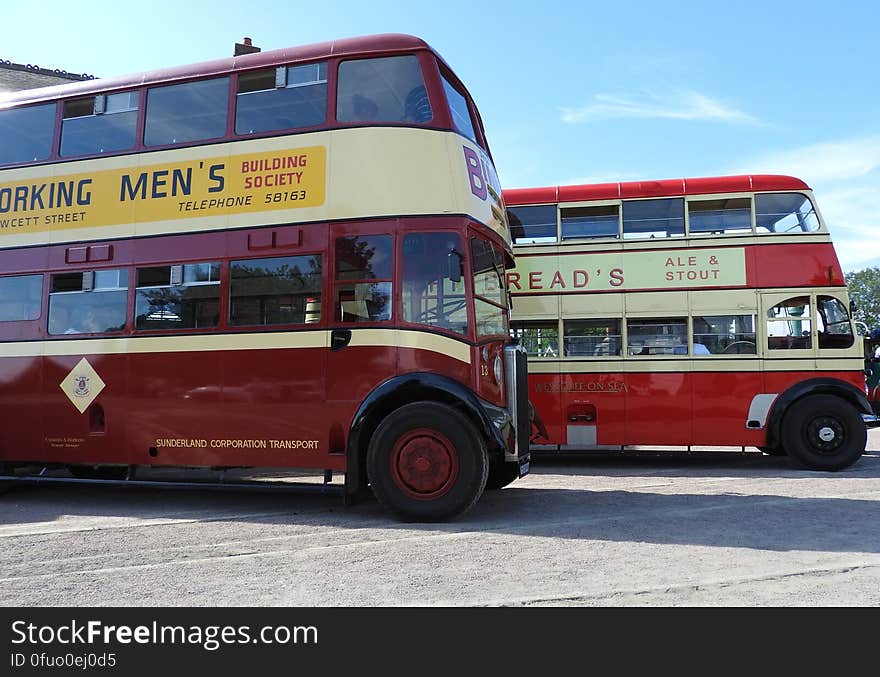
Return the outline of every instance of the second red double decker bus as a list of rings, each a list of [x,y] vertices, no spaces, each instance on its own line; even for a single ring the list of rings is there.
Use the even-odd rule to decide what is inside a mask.
[[[845,281],[827,228],[808,185],[794,177],[754,175],[505,190],[518,266],[507,276],[514,303],[513,331],[530,354],[529,395],[537,414],[535,443],[545,449],[572,450],[637,446],[756,446],[769,454],[786,454],[796,463],[809,468],[831,470],[848,467],[864,453],[870,408],[866,402],[863,346],[853,330]]]

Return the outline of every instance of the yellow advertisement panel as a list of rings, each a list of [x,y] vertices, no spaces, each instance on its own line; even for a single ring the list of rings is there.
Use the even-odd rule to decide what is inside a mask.
[[[4,236],[34,236],[52,231],[130,224],[137,224],[321,206],[326,200],[327,151],[325,147],[316,145],[236,155],[209,156],[135,167],[124,167],[86,173],[64,174],[0,183],[0,247]]]
[[[745,249],[737,248],[657,250],[646,251],[589,253],[556,255],[518,256],[515,269],[508,274],[508,286],[511,293],[571,293],[608,290],[679,289],[706,287],[726,287],[745,286],[746,280]]]

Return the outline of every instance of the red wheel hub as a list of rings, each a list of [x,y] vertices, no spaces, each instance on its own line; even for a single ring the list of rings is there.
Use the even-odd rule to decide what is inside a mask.
[[[457,479],[459,470],[458,457],[455,447],[445,436],[431,429],[416,429],[408,432],[397,440],[391,453],[391,470],[394,481],[401,490],[410,497],[422,500],[434,499],[444,495],[451,489]]]

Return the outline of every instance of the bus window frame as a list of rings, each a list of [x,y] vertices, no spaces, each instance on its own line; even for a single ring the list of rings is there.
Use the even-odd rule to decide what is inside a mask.
[[[764,238],[792,236],[800,237],[828,233],[827,225],[814,197],[812,191],[792,189],[786,190],[776,190],[772,191],[762,190],[757,190],[752,193],[753,211],[753,228],[755,235]],[[804,197],[810,203],[811,209],[811,213],[815,216],[819,226],[814,230],[807,230],[785,231],[781,232],[773,231],[757,231],[757,197],[760,195],[773,195],[776,194],[798,194]]]
[[[153,263],[136,264],[131,267],[130,274],[135,278],[130,283],[132,295],[131,332],[133,336],[169,333],[174,334],[189,332],[202,333],[215,333],[220,331],[224,316],[224,310],[229,304],[229,299],[224,297],[224,264],[228,271],[229,258],[219,260],[204,260],[164,263],[157,264]],[[182,287],[208,287],[217,286],[217,319],[214,325],[208,325],[185,327],[164,327],[160,328],[150,327],[138,327],[137,305],[140,291],[146,289],[152,289]],[[178,284],[172,284],[173,267],[180,266],[185,271],[186,266],[201,265],[201,264],[218,265],[218,276],[216,280],[192,282],[188,283],[185,280]],[[169,283],[162,285],[151,285],[139,286],[138,281],[138,275],[141,270],[153,268],[164,268],[169,267]],[[228,323],[221,328],[228,329]]]
[[[436,69],[435,84],[437,95],[442,103],[442,113],[448,130],[481,147],[492,158],[486,138],[481,117],[471,94],[458,77],[444,64],[437,59],[433,59]],[[467,104],[475,134],[476,139],[471,139],[457,129],[452,116],[452,110],[443,84],[443,80],[451,84],[458,93],[463,95]]]
[[[758,192],[739,192],[735,193],[714,193],[691,195],[685,195],[685,236],[703,239],[743,237],[756,235],[756,227],[755,196]],[[692,232],[690,224],[690,212],[689,205],[693,202],[701,202],[725,199],[744,199],[749,199],[750,205],[750,231],[745,231],[728,233],[711,231],[700,231]]]
[[[106,336],[114,337],[131,336],[133,328],[133,298],[132,277],[134,270],[129,264],[92,267],[74,270],[52,270],[47,273],[47,283],[44,287],[45,313],[45,322],[41,323],[45,336],[52,340],[79,338],[92,338]],[[118,293],[125,292],[124,316],[124,322],[121,328],[111,331],[83,331],[54,333],[50,329],[53,320],[52,311],[52,297],[76,296],[90,294]],[[117,272],[117,280],[119,272],[124,272],[126,276],[126,287],[94,287],[87,289],[60,291],[52,291],[54,277],[60,275],[95,275],[101,272]]]
[[[591,201],[556,202],[557,218],[557,234],[556,244],[590,243],[595,242],[620,242],[623,238],[623,220],[622,216],[623,208],[623,199],[608,199]],[[593,207],[612,207],[617,207],[617,235],[583,236],[565,238],[563,232],[562,213],[564,209],[586,208]]]
[[[59,161],[65,161],[125,155],[130,154],[141,148],[143,129],[143,108],[145,104],[144,88],[127,87],[122,89],[103,92],[86,96],[74,96],[60,100],[60,113],[54,134],[57,138],[57,152]],[[98,116],[113,115],[124,112],[135,112],[132,145],[124,148],[104,152],[88,153],[83,154],[77,153],[66,155],[61,152],[64,139],[64,122],[69,119],[93,118]],[[65,109],[69,103],[89,99],[94,102],[98,97],[104,97],[106,107],[106,99],[121,94],[136,95],[136,108],[124,111],[93,113],[83,116],[65,117]]]
[[[471,334],[477,343],[486,343],[495,341],[500,337],[508,337],[510,333],[510,307],[511,299],[510,292],[506,285],[506,274],[507,270],[504,260],[504,247],[498,244],[494,238],[487,233],[481,233],[473,228],[468,228],[465,235],[467,254],[464,259],[465,278],[469,279],[469,287],[466,287],[471,300],[469,312],[473,317]],[[501,258],[501,280],[499,281],[502,303],[476,293],[476,276],[478,272],[474,270],[473,239],[484,241],[489,244]],[[488,334],[481,336],[478,330],[477,313],[477,300],[501,309],[506,326],[506,330],[496,334]]]
[[[461,340],[473,341],[476,334],[474,305],[472,301],[474,297],[472,281],[467,273],[470,265],[470,254],[467,250],[468,235],[470,231],[459,228],[449,228],[434,227],[425,229],[404,229],[398,232],[400,254],[396,257],[394,273],[398,289],[394,294],[397,325],[404,327],[446,335]],[[463,292],[467,325],[464,333],[443,326],[433,325],[406,320],[403,296],[405,282],[403,261],[404,251],[404,243],[408,235],[431,235],[453,233],[458,239],[460,247],[465,251],[460,251],[462,269],[461,282],[463,286]]]
[[[237,71],[232,74],[231,103],[231,109],[229,114],[232,118],[231,123],[230,140],[241,140],[283,136],[310,132],[332,128],[338,125],[331,108],[331,94],[333,99],[332,104],[335,108],[336,94],[336,67],[341,59],[331,57],[295,63],[278,64],[274,66],[264,66]],[[327,67],[326,92],[324,118],[321,123],[314,125],[283,128],[240,134],[236,132],[239,80],[242,75],[248,75],[269,69],[276,70],[281,67],[286,69],[317,64],[325,63]]]
[[[268,253],[227,256],[221,259],[219,321],[209,332],[223,332],[230,331],[242,333],[279,332],[289,330],[322,328],[326,326],[326,300],[328,276],[327,263],[328,253],[323,250],[313,250],[311,251],[294,251]],[[302,257],[321,257],[321,278],[319,287],[321,295],[319,322],[305,322],[306,311],[304,314],[304,320],[300,323],[256,324],[233,323],[232,318],[233,307],[232,286],[233,281],[232,272],[233,264],[248,261]],[[202,263],[206,261],[199,260],[190,263]],[[186,331],[197,331],[192,328]],[[183,331],[185,330],[166,330],[170,331]]]
[[[349,329],[399,324],[402,316],[402,306],[400,284],[402,265],[400,261],[400,234],[387,224],[375,229],[369,228],[358,228],[356,224],[345,224],[336,229],[330,228],[326,256],[330,259],[322,270],[329,288],[328,296],[329,314],[326,319],[332,326]],[[360,237],[389,237],[391,242],[391,278],[341,278],[337,265],[337,240],[344,238],[357,238]],[[356,287],[365,284],[390,284],[389,316],[385,319],[360,321],[354,320],[344,320],[337,312],[337,299],[340,288],[348,286]]]

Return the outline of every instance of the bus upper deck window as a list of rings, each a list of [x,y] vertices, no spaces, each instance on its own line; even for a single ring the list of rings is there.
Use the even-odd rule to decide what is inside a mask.
[[[694,234],[714,234],[751,233],[751,199],[747,197],[741,198],[725,198],[705,200],[692,200],[688,202],[689,233]]]
[[[451,116],[455,129],[476,143],[477,141],[475,129],[469,108],[467,100],[463,93],[443,76],[442,79],[444,89],[449,103]]]
[[[144,143],[148,146],[157,146],[222,137],[226,133],[227,105],[229,90],[229,77],[223,77],[174,85],[155,87],[148,90],[147,99]]]
[[[237,80],[235,134],[247,134],[320,125],[326,120],[327,88],[327,62],[264,70],[241,74]]]
[[[403,122],[423,124],[431,120],[433,115],[418,60],[414,55],[343,61],[339,66],[336,117],[339,122]]]
[[[126,92],[71,100],[64,102],[60,152],[63,157],[89,155],[131,149],[135,144],[138,109],[138,92]]]
[[[512,238],[515,244],[551,243],[557,241],[557,205],[542,205],[509,207],[507,212]]]
[[[684,201],[680,198],[664,199],[624,200],[623,205],[623,226],[624,238],[660,238],[684,236]]]
[[[758,233],[814,232],[819,230],[820,223],[814,207],[809,198],[801,193],[768,193],[755,195],[756,224]]]
[[[7,164],[29,162],[47,159],[51,152],[55,120],[55,104],[40,105],[0,111],[0,164]]]
[[[606,205],[604,206],[589,206],[565,208],[561,209],[561,227],[562,239],[601,238],[607,237],[618,238],[620,226],[619,221],[619,205]]]

